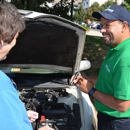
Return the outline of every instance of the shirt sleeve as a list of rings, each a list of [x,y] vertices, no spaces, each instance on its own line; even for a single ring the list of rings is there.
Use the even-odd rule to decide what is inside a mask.
[[[30,122],[29,122],[25,108],[23,104],[19,98],[18,94],[13,85],[11,87],[13,88],[9,89],[6,89],[0,90],[0,106],[1,114],[0,119],[1,123],[0,128],[2,130],[32,130],[32,127]]]

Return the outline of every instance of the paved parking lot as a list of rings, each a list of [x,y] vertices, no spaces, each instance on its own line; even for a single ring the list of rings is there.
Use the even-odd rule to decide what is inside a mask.
[[[98,36],[102,37],[102,33],[101,35],[100,30],[94,29],[90,29],[90,31],[86,32],[86,35]]]

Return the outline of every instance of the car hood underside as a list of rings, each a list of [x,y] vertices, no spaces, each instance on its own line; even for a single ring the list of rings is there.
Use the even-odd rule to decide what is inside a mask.
[[[26,23],[26,28],[18,37],[16,46],[11,50],[6,60],[2,61],[0,64],[9,65],[15,67],[32,67],[58,69],[69,71],[73,71],[77,69],[78,69],[82,55],[83,50],[84,46],[85,36],[85,30],[81,27],[71,22],[64,19],[50,16],[41,16],[35,19],[28,20],[27,18]]]

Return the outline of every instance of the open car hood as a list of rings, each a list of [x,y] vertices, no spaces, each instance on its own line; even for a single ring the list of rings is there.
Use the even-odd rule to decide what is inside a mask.
[[[21,33],[17,39],[17,43],[15,47],[11,50],[6,60],[0,62],[0,66],[21,67],[25,68],[26,67],[40,68],[49,69],[63,70],[69,72],[73,72],[71,73],[78,71],[78,70],[82,56],[85,40],[86,34],[86,30],[80,26],[70,21],[60,17],[54,15],[39,13],[31,11],[19,10],[26,22],[26,29]]]
[[[33,130],[39,129],[42,125],[43,126],[47,124],[55,129],[64,130],[73,130],[71,129],[80,130],[93,130],[93,126],[96,126],[96,120],[94,112],[93,105],[90,100],[88,95],[80,91],[80,87],[74,86],[72,82],[70,84],[71,73],[90,68],[90,63],[81,61],[85,41],[86,31],[85,29],[72,22],[57,16],[46,14],[39,13],[31,11],[25,11],[19,10],[26,22],[26,29],[21,33],[17,39],[17,43],[15,47],[11,50],[6,60],[0,62],[0,66],[1,70],[5,72],[16,84],[20,100],[22,101],[26,109],[35,111],[39,114],[39,118],[33,122]],[[42,115],[48,120],[41,121]],[[19,74],[19,68],[23,70]],[[26,70],[30,71],[28,74]],[[30,73],[33,71],[35,73]],[[88,66],[85,65],[88,64]]]

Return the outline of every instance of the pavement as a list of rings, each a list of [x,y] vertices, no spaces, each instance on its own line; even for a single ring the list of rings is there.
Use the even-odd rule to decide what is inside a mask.
[[[87,30],[86,35],[97,36],[98,36],[102,37],[102,33],[101,35],[100,30],[94,29],[90,29],[90,31],[88,31]]]

